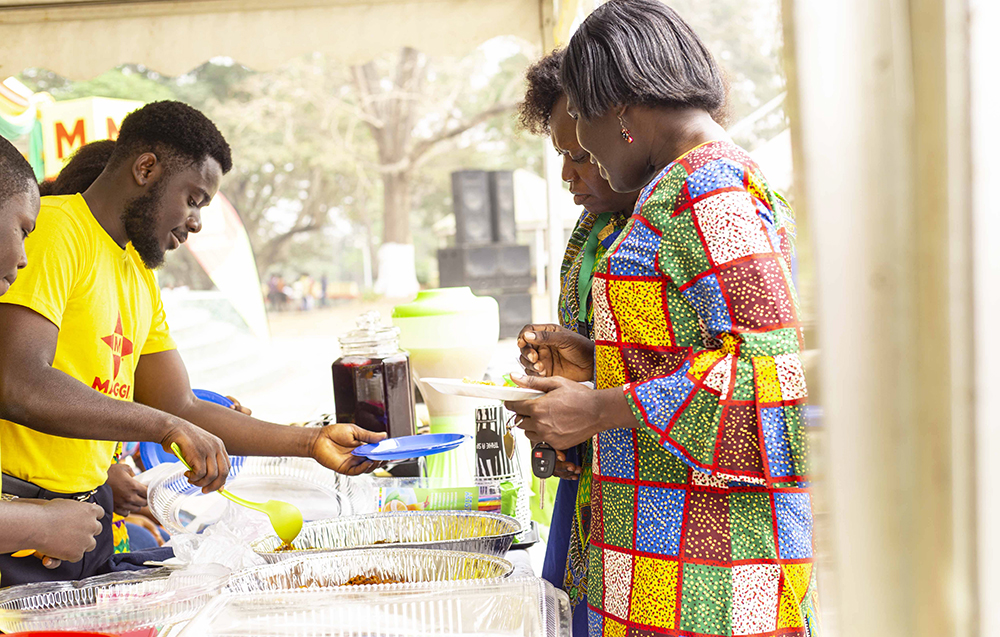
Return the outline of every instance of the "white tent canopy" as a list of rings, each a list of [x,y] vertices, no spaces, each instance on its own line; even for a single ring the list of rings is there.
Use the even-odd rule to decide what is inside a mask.
[[[577,12],[579,0],[435,0],[47,0],[7,0],[0,3],[0,77],[17,74],[27,67],[42,67],[73,79],[87,79],[123,63],[138,63],[169,76],[180,75],[216,56],[226,56],[259,71],[273,68],[297,56],[319,51],[348,63],[365,62],[387,51],[408,45],[432,55],[460,55],[499,35],[514,36],[548,50],[566,33]]]

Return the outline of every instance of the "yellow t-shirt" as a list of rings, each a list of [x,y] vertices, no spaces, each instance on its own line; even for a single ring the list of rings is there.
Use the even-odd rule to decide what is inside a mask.
[[[60,328],[53,366],[95,390],[118,400],[133,401],[134,372],[140,356],[174,349],[153,271],[147,269],[130,243],[123,249],[99,226],[82,195],[43,197],[35,229],[25,243],[28,265],[0,301],[30,308]],[[70,439],[40,433],[11,422],[0,420],[0,439],[7,451],[0,460],[2,471],[52,491],[67,493],[86,492],[105,483],[117,442]]]

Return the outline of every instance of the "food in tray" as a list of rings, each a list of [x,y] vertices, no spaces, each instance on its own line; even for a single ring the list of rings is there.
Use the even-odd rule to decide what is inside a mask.
[[[373,575],[359,575],[352,578],[342,585],[347,586],[374,585],[387,584],[393,584],[404,583],[408,580],[383,576],[378,574]]]
[[[336,586],[355,586],[374,585],[406,583],[410,580],[404,578],[392,577],[376,573],[374,574],[367,574],[357,575],[340,584],[336,584]],[[295,588],[301,589],[324,588],[332,585],[330,580],[310,578]]]
[[[273,552],[291,552],[305,550],[311,550],[309,549],[301,549],[293,546],[293,545],[285,543],[276,548]],[[371,545],[380,545],[397,544],[401,542],[398,540],[387,540],[383,539],[372,542]]]

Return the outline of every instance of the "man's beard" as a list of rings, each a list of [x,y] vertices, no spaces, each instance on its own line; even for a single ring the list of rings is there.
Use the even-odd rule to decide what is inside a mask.
[[[127,237],[147,268],[156,269],[163,265],[165,257],[165,251],[159,239],[156,235],[157,223],[157,212],[160,202],[160,192],[162,183],[158,180],[146,194],[135,198],[126,203],[122,216],[122,220]]]

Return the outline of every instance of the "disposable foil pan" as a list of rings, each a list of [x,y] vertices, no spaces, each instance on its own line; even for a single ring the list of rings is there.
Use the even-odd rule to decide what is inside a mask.
[[[216,598],[187,625],[179,637],[404,637],[431,636],[524,637],[570,637],[569,597],[541,579],[517,577],[504,579],[421,583],[390,586],[369,586],[254,593],[227,593]]]
[[[231,468],[225,487],[235,494],[250,500],[263,502],[272,499],[291,502],[301,510],[305,520],[319,520],[374,511],[375,493],[369,476],[344,476],[324,467],[314,460],[305,458],[276,457],[231,456]],[[191,485],[184,476],[186,470],[179,462],[175,468],[150,483],[148,497],[150,509],[161,523],[173,534],[199,532],[221,519],[227,507],[237,507],[216,493],[202,494],[201,488]],[[249,515],[265,515],[239,508],[239,512]]]
[[[303,555],[358,548],[384,548],[390,546],[451,550],[500,556],[505,555],[521,526],[516,519],[501,514],[488,512],[433,511],[368,514],[307,523],[292,545],[294,550],[278,551],[283,542],[276,536],[270,535],[252,543],[251,548],[271,563]]]
[[[393,547],[380,550],[351,550],[307,556],[249,569],[233,575],[225,590],[229,592],[258,592],[341,586],[360,576],[375,577],[387,582],[379,586],[398,586],[404,583],[506,578],[513,570],[513,565],[505,559],[487,555],[450,551]]]
[[[178,570],[164,568],[107,574],[78,581],[25,584],[0,591],[0,630],[6,632],[71,630],[76,631],[124,632],[145,627],[166,625],[189,619],[223,588],[229,577],[229,569],[213,564]]]

